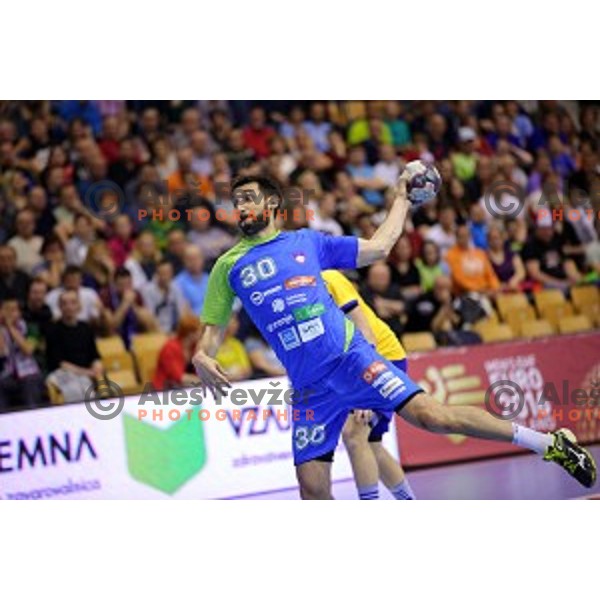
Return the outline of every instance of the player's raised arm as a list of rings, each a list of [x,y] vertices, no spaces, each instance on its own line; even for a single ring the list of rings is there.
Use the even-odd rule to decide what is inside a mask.
[[[359,267],[365,266],[379,260],[385,259],[402,233],[410,205],[407,193],[407,183],[408,175],[405,170],[398,180],[396,188],[396,196],[388,214],[384,221],[369,240],[363,239],[359,239],[357,263]]]

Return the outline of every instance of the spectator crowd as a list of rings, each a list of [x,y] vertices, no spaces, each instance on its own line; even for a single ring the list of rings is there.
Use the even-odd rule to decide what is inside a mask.
[[[599,106],[593,103],[546,101],[301,101],[1,101],[0,106],[0,410],[46,403],[46,382],[55,385],[66,398],[82,398],[91,383],[104,377],[96,339],[118,335],[128,349],[136,333],[161,331],[169,336],[153,381],[159,387],[191,382],[189,363],[201,329],[198,323],[211,266],[239,237],[234,222],[218,216],[223,199],[219,191],[238,175],[268,174],[285,188],[302,189],[301,218],[280,217],[284,228],[310,227],[332,235],[372,236],[394,198],[394,184],[405,163],[418,158],[435,163],[444,181],[437,200],[413,211],[389,259],[349,275],[366,300],[395,333],[433,331],[440,345],[474,342],[471,324],[489,314],[498,294],[556,288],[568,295],[571,287],[583,283],[597,284],[600,277],[600,212]],[[218,358],[233,379],[285,374],[280,362],[242,311],[235,312]],[[183,205],[204,209],[207,218],[156,218],[152,202],[159,197],[165,209]],[[108,180],[118,188],[117,213],[102,213],[92,192]]]

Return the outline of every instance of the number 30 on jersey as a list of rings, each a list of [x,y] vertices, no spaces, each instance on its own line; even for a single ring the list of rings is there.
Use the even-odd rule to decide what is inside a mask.
[[[274,260],[270,257],[265,257],[252,264],[246,266],[241,270],[240,275],[241,282],[243,287],[248,288],[253,286],[259,281],[270,279],[277,273],[277,268]]]

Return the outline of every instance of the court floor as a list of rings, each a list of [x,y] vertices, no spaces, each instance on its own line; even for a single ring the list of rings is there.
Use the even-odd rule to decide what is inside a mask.
[[[410,471],[409,478],[413,489],[418,499],[571,499],[600,494],[600,482],[589,490],[581,486],[556,465],[545,462],[536,455],[529,454]],[[356,492],[352,479],[334,483],[334,497],[341,500],[356,499]],[[251,496],[256,499],[280,500],[285,499],[298,499],[298,492],[295,488],[271,493]],[[600,444],[588,448],[600,465]],[[381,484],[380,493],[382,499],[393,498]]]

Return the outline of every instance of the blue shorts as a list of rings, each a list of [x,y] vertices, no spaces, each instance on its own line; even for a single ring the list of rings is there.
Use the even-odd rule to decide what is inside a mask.
[[[334,451],[337,446],[343,427],[349,413],[354,409],[369,409],[388,418],[388,424],[394,412],[398,410],[417,394],[423,391],[403,371],[386,359],[382,358],[368,342],[360,335],[355,335],[348,350],[327,378],[301,389],[295,390],[298,403],[293,407],[297,409],[293,421],[293,434],[292,441],[295,466],[316,459]]]
[[[371,423],[372,428],[368,440],[370,442],[380,442],[384,434],[388,432],[391,420],[395,412],[391,412],[383,413],[380,412],[374,415],[373,421]],[[407,373],[407,358],[390,362],[405,373]]]

